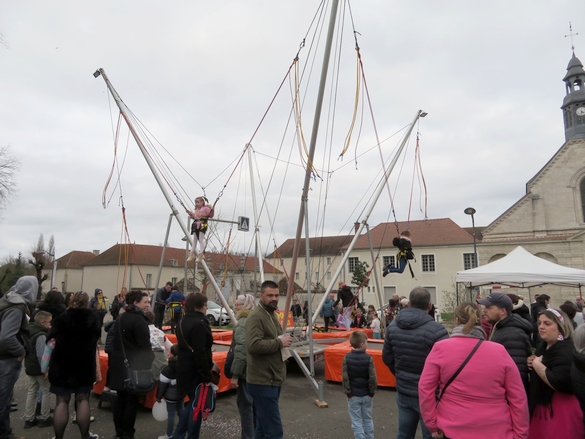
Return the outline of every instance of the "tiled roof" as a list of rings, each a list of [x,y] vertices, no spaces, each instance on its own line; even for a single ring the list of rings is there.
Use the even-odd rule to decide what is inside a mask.
[[[345,236],[333,236],[309,238],[309,245],[312,256],[338,255],[340,250],[351,242],[353,235],[347,235]],[[277,255],[283,258],[291,258],[293,253],[294,239],[287,239],[278,249]],[[305,242],[304,238],[299,251],[299,257],[305,257]],[[274,257],[274,252],[266,257],[269,259]]]
[[[97,256],[93,252],[81,251],[72,251],[57,259],[57,268],[60,269],[70,268],[71,269],[81,269],[83,265],[87,264],[87,263]],[[52,269],[52,262],[45,267],[45,269]]]
[[[399,231],[410,230],[413,247],[422,246],[435,246],[452,245],[473,244],[473,239],[472,235],[448,218],[421,220],[406,222],[398,222]],[[374,248],[386,248],[393,247],[392,241],[398,234],[394,223],[382,223],[370,230],[372,244]],[[369,243],[367,235],[363,235],[357,241],[354,248],[359,249],[369,248]],[[476,227],[476,240],[479,242],[478,236]]]
[[[158,266],[160,262],[163,247],[159,246],[135,244],[116,244],[91,260],[84,266],[124,265],[127,257],[129,265],[150,266]],[[167,247],[165,251],[165,257],[163,262],[163,266],[171,267],[173,266],[184,267],[186,256],[186,249]],[[207,264],[211,266],[218,266],[226,262],[226,255],[217,253],[207,252],[205,256]],[[238,271],[242,264],[241,255],[227,254],[228,271]],[[244,266],[246,271],[253,271],[255,266],[255,258],[250,256],[244,256]],[[263,267],[265,272],[276,273],[282,273],[278,269],[264,260]],[[172,264],[171,260],[177,260],[176,264]]]

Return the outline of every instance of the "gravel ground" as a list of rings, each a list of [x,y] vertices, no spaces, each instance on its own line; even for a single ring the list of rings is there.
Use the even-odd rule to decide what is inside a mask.
[[[347,410],[347,403],[340,383],[324,382],[324,396],[329,408],[319,408],[315,405],[316,395],[297,364],[293,363],[288,365],[288,376],[281,393],[280,404],[285,434],[284,438],[305,439],[339,439],[353,437]],[[235,391],[219,395],[216,402],[216,409],[204,423],[201,432],[201,439],[235,439],[240,437],[239,418],[236,403]],[[397,412],[394,389],[379,388],[374,399],[374,420],[376,437],[395,437],[397,430]],[[52,427],[24,429],[24,410],[26,398],[27,380],[23,372],[15,388],[15,396],[19,409],[11,414],[11,424],[16,437],[24,436],[28,439],[50,439],[55,436]],[[157,422],[148,410],[141,408],[138,413],[136,424],[136,439],[156,439],[165,432],[165,422]],[[109,408],[97,409],[98,397],[92,394],[90,401],[92,408],[92,413],[96,418],[91,427],[91,431],[103,438],[111,439],[114,435],[112,413]],[[80,438],[79,431],[75,424],[69,423],[65,435],[66,439]],[[315,375],[318,380],[324,380],[323,363],[318,361],[315,365]],[[421,438],[420,431],[416,438]]]

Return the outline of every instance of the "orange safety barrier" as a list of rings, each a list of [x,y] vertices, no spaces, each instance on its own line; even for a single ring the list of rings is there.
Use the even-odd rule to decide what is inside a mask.
[[[223,374],[224,365],[226,360],[227,351],[220,352],[213,352],[212,355],[213,359],[218,365],[221,371],[221,376],[218,388],[218,392],[224,392],[230,390],[230,379]],[[97,394],[101,394],[105,386],[108,369],[108,355],[101,350],[99,360],[102,379],[101,381],[94,384],[93,388],[93,392]],[[140,399],[142,404],[145,408],[152,408],[156,400],[156,393],[157,387]],[[168,336],[173,334],[166,334]]]
[[[319,332],[313,331],[313,339],[339,338],[349,338],[351,332],[358,330],[362,331],[366,334],[369,339],[373,339],[373,330],[366,328],[351,328],[350,331],[342,330],[344,331],[337,330],[331,331],[331,327],[329,332]]]
[[[331,381],[342,382],[342,362],[346,354],[352,350],[348,341],[324,348],[325,379]],[[378,386],[391,387],[396,387],[396,379],[387,366],[383,363],[382,356],[382,340],[368,340],[369,346],[366,352],[373,357],[376,371]]]

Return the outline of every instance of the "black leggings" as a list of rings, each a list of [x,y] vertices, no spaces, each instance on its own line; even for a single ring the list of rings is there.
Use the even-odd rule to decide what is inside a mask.
[[[116,433],[116,437],[125,439],[129,439],[133,438],[135,430],[134,426],[136,418],[139,396],[134,394],[131,394],[125,391],[118,390],[116,402],[113,408],[113,417]]]

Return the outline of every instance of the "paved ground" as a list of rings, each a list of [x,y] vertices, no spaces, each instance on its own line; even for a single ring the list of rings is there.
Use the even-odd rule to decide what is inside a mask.
[[[353,437],[347,411],[347,402],[339,383],[325,382],[325,399],[329,408],[318,408],[314,403],[316,396],[297,364],[289,364],[287,379],[281,393],[281,410],[286,438],[305,439],[341,439]],[[235,391],[218,396],[216,410],[203,425],[201,439],[239,439],[239,418],[237,409]],[[397,430],[397,413],[394,389],[379,388],[374,399],[374,420],[376,437],[394,438]],[[15,387],[15,396],[20,410],[11,414],[11,423],[16,436],[24,436],[28,439],[50,439],[55,435],[52,428],[33,428],[24,430],[24,411],[27,383],[24,372]],[[111,439],[114,435],[114,430],[111,409],[97,409],[98,398],[93,394],[91,398],[92,414],[97,418],[91,427],[92,432],[97,433],[101,438]],[[156,422],[149,410],[141,409],[138,414],[136,424],[137,430],[136,439],[155,439],[165,431],[165,422]],[[79,431],[75,424],[68,424],[65,439],[79,438]],[[315,367],[317,379],[324,379],[323,362],[318,362]],[[419,432],[417,439],[422,437]]]

